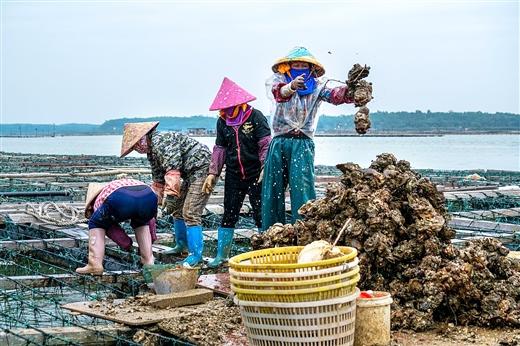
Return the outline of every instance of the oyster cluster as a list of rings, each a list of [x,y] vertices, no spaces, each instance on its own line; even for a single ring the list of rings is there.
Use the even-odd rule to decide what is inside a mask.
[[[367,132],[371,125],[369,118],[369,110],[365,105],[372,100],[372,84],[363,79],[369,75],[370,67],[365,65],[355,64],[349,72],[348,75],[348,79],[346,83],[348,87],[348,95],[350,99],[353,99],[356,107],[360,107],[356,113],[354,121],[357,133],[364,134]]]
[[[359,108],[355,115],[355,121],[354,119],[356,132],[360,134],[365,134],[371,126],[371,123],[369,117],[369,109],[364,106]]]
[[[333,241],[348,218],[352,220],[348,231],[341,236],[338,245],[354,246],[359,250],[361,280],[359,284],[360,288],[392,292],[394,302],[392,309],[392,328],[428,329],[437,321],[443,321],[484,326],[520,326],[520,262],[506,257],[509,250],[493,239],[483,239],[470,242],[463,248],[459,249],[450,242],[456,233],[447,225],[448,214],[445,209],[443,196],[430,181],[414,172],[407,161],[397,159],[391,154],[380,154],[366,170],[356,164],[350,163],[336,165],[343,173],[339,182],[329,184],[324,198],[310,201],[301,207],[299,211],[303,218],[292,225],[275,225],[263,234],[252,237],[253,248],[263,248],[277,246],[306,245],[316,240]]]

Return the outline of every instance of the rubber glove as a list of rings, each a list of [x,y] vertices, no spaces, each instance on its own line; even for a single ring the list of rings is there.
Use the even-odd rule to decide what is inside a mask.
[[[213,190],[215,186],[217,181],[217,177],[213,174],[209,174],[205,180],[205,181],[202,187],[202,192],[206,194],[210,194]]]

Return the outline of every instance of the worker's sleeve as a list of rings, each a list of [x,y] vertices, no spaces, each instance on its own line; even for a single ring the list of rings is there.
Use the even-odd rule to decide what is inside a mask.
[[[259,153],[258,151],[259,160],[263,166],[271,140],[271,133],[267,119],[259,110],[255,110],[254,125],[254,134],[256,141],[257,139]]]
[[[152,181],[157,184],[164,185],[165,181],[164,179],[165,171],[157,160],[149,158],[150,166],[151,164]]]
[[[181,175],[180,171],[176,170],[170,170],[166,172],[165,177],[165,182],[164,195],[172,195],[178,197],[180,197]]]
[[[156,219],[154,218],[152,218],[149,222],[148,224],[151,236],[152,243],[153,243],[158,239],[157,237],[157,233],[156,229],[157,229],[156,223]]]
[[[110,226],[106,231],[106,236],[113,241],[123,249],[127,251],[130,251],[132,247],[132,240],[127,234],[124,230],[119,224],[117,224]]]
[[[212,174],[216,176],[220,176],[223,167],[225,162],[226,154],[226,149],[223,147],[219,145],[215,145],[213,149],[210,166],[209,167],[209,174]]]
[[[339,105],[345,103],[352,103],[355,101],[348,96],[348,86],[339,86],[341,87],[329,88],[323,88],[320,92],[319,98],[324,101],[335,105]]]
[[[262,167],[263,167],[268,150],[272,137],[269,135],[260,139],[260,141],[258,143],[259,151],[258,156],[259,154],[259,159],[261,163]]]
[[[286,102],[290,100],[294,93],[290,87],[290,84],[284,83],[275,83],[277,84],[273,84],[272,91],[272,93],[276,102],[281,103]]]

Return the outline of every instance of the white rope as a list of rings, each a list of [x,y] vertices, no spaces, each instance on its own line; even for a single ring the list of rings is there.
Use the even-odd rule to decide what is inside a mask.
[[[80,223],[84,223],[88,221],[83,215],[82,211],[79,210],[73,206],[64,203],[59,205],[54,202],[45,202],[38,205],[34,205],[27,203],[25,208],[25,212],[40,221],[46,224],[50,224],[58,226],[71,226]],[[52,213],[59,213],[58,217],[49,215]]]

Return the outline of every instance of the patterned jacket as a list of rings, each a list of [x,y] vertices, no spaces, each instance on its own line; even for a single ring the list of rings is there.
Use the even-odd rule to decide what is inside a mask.
[[[165,183],[164,175],[171,170],[176,170],[180,171],[182,179],[186,180],[190,177],[199,175],[204,176],[208,173],[208,169],[211,159],[211,153],[207,146],[188,136],[175,132],[161,132],[153,131],[150,135],[151,144],[150,151],[147,156],[151,166],[153,181],[163,184]]]

